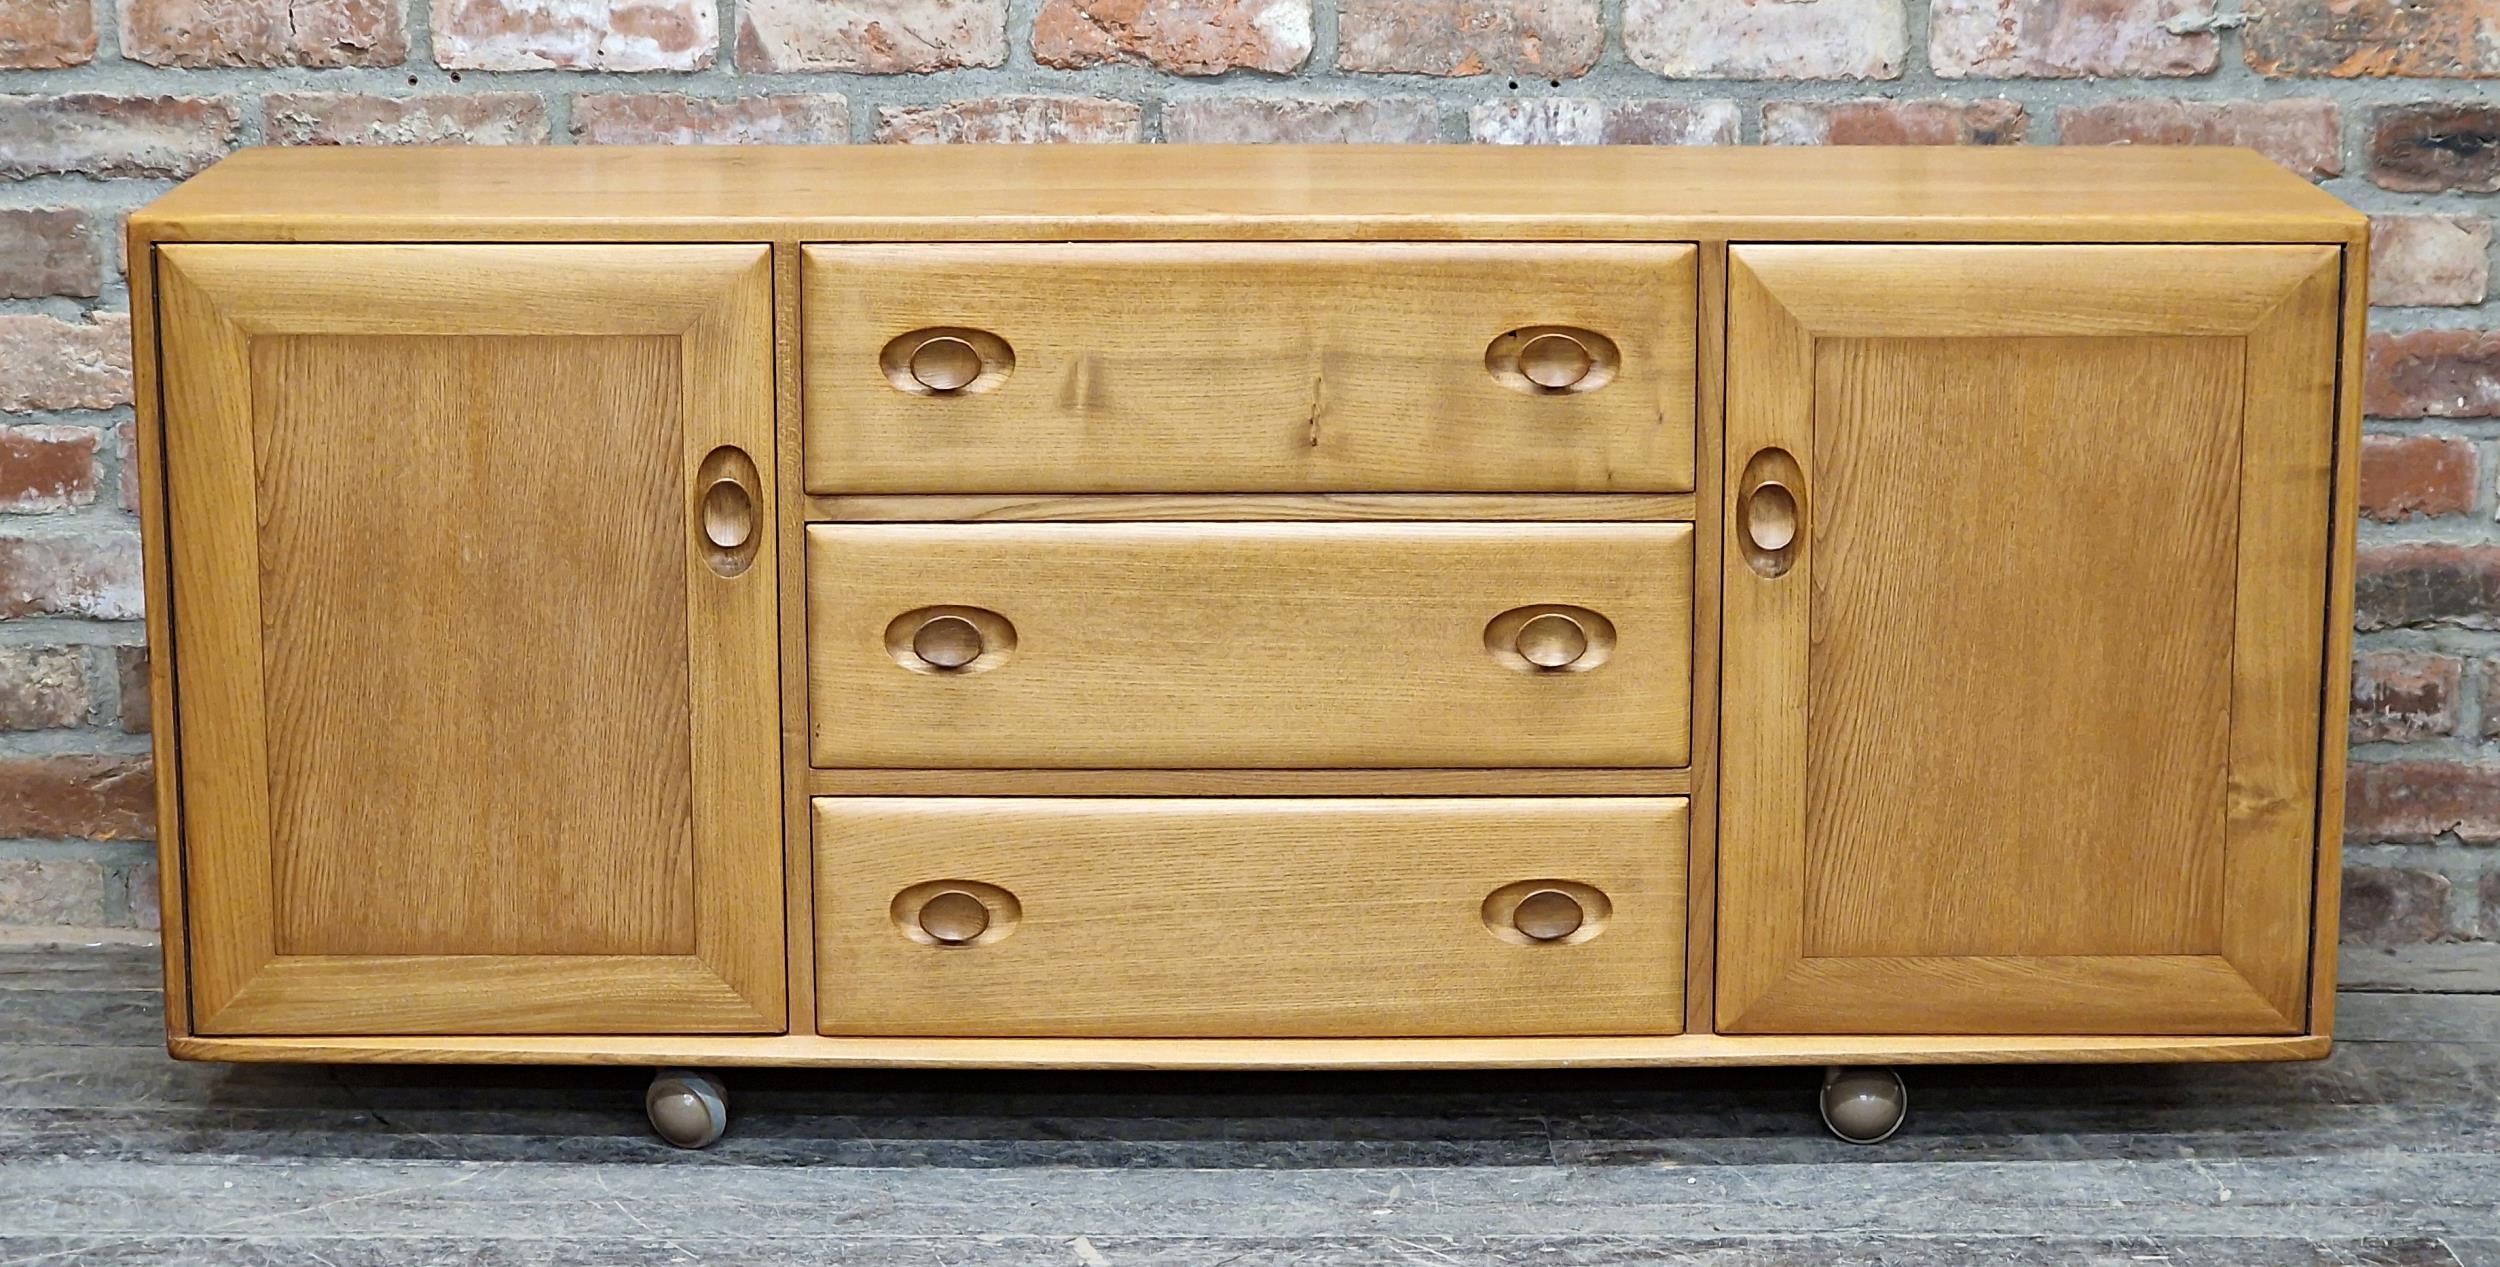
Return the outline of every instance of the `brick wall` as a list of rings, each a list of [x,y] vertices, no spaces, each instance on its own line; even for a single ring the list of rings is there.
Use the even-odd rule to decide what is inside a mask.
[[[2493,194],[2500,189],[2500,0],[2063,0],[0,0],[0,927],[21,936],[144,937],[155,917],[138,554],[131,506],[126,293],[117,243],[120,214],[234,147],[246,144],[1067,141],[1229,141],[1738,144],[2078,144],[2224,142],[2252,145],[2377,216],[2346,933],[2358,976],[2500,984],[2500,426],[2500,312],[2490,300]]]

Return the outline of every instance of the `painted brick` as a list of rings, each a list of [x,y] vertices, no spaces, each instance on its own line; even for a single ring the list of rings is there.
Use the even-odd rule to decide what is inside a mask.
[[[2360,513],[2373,520],[2389,523],[2410,517],[2463,514],[2472,508],[2479,482],[2478,457],[2472,440],[2457,437],[2364,435],[2361,446]]]
[[[2427,418],[2479,418],[2500,416],[2500,331],[2447,329],[2372,336],[2368,341],[2364,370],[2364,407],[2369,416],[2398,419]]]
[[[67,616],[111,620],[134,620],[144,615],[144,593],[139,549],[136,534],[107,530],[72,536],[0,537],[0,620],[34,616]]]
[[[1498,100],[1477,105],[1469,112],[1470,139],[1489,144],[1542,144],[1733,145],[1739,140],[1739,109],[1732,100],[1614,100],[1542,97]]]
[[[31,926],[94,926],[103,923],[107,879],[101,866],[90,860],[53,858],[0,858],[0,924]]]
[[[180,178],[196,173],[224,154],[235,141],[241,120],[234,102],[221,98],[70,93],[54,95],[0,95],[0,179],[20,179],[34,175],[69,174],[110,178]]]
[[[547,104],[535,94],[516,92],[476,92],[399,98],[350,93],[271,93],[266,100],[266,129],[271,142],[284,145],[332,145],[541,144],[550,138]]]
[[[2341,941],[2346,944],[2386,948],[2438,941],[2448,932],[2446,908],[2453,883],[2444,875],[2419,869],[2352,866],[2345,868],[2342,886]]]
[[[152,65],[189,68],[223,66],[373,67],[398,65],[407,59],[409,44],[402,7],[393,0],[119,0],[122,56]]]
[[[741,4],[736,60],[740,69],[756,72],[845,71],[882,74],[927,72],[1003,65],[1008,51],[1006,0],[746,0]]]
[[[2500,547],[2445,543],[2409,543],[2361,548],[2356,562],[2356,627],[2367,632],[2402,627],[2439,626],[2484,629],[2500,628]]]
[[[21,513],[58,511],[95,502],[98,483],[97,453],[102,435],[93,428],[55,425],[32,425],[0,428],[0,512]]]
[[[70,208],[0,209],[0,298],[31,298],[54,296],[92,297],[100,293],[103,264],[102,246],[86,212]]]
[[[1974,101],[1868,99],[1836,102],[1774,101],[1763,106],[1763,143],[1777,145],[1986,145],[2021,144],[2028,135],[2028,114],[2020,103],[1999,99]]]
[[[150,760],[134,756],[79,755],[69,756],[0,758],[0,837],[41,839],[144,840],[154,835],[154,788]]]
[[[25,731],[84,725],[93,704],[83,653],[75,647],[0,646],[0,730]]]
[[[1364,143],[1409,144],[1434,143],[1443,139],[1440,107],[1430,100],[1411,98],[1345,98],[1329,99],[1217,97],[1166,102],[1160,116],[1165,140],[1175,143],[1245,144],[1250,143]]]
[[[1033,24],[1032,45],[1035,59],[1044,66],[1069,69],[1128,62],[1182,75],[1213,75],[1240,68],[1282,75],[1302,67],[1314,48],[1311,0],[1045,0]]]
[[[1934,0],[1929,23],[1929,59],[1938,77],[2040,78],[2197,76],[2212,72],[2218,64],[2217,39],[2208,32],[2174,33],[2167,24],[2211,10],[2208,0]]]
[[[2243,39],[2247,64],[2268,76],[2318,76],[2491,77],[2500,74],[2500,7],[2488,0],[2266,0],[2261,16],[2247,26]]]
[[[2500,192],[2500,106],[2450,102],[2387,107],[2375,112],[2369,144],[2369,180],[2384,188],[2406,192]]]
[[[2371,304],[2386,306],[2468,306],[2482,304],[2488,293],[2492,221],[2477,216],[2422,214],[2373,215],[2369,280]]]
[[[718,15],[714,0],[430,0],[434,59],[445,68],[492,70],[564,69],[628,72],[699,70],[712,64],[719,40]]]
[[[90,62],[98,49],[93,0],[8,0],[0,5],[0,69],[58,69]]]
[[[1134,142],[1142,138],[1142,110],[1133,102],[1081,97],[1014,96],[949,102],[940,105],[879,108],[873,139],[882,143],[997,143],[1002,144]]]
[[[849,141],[850,117],[847,99],[837,94],[795,94],[729,99],[701,98],[672,93],[586,95],[575,98],[570,131],[579,141],[595,144],[835,144]]]
[[[67,321],[39,314],[0,314],[0,412],[103,409],[131,403],[130,323],[126,314],[98,313],[86,322]]]
[[[2427,651],[2390,650],[2363,652],[2355,657],[2349,732],[2353,742],[2407,742],[2452,734],[2456,729],[2463,663],[2459,656]]]
[[[1778,0],[1772,3],[1732,2],[1728,0],[1624,0],[1624,48],[1636,64],[1672,78],[1809,80],[1898,78],[1908,51],[1908,20],[1903,0]]]
[[[2341,114],[2334,102],[2312,99],[2218,102],[2153,99],[2130,99],[2060,109],[2058,115],[2062,143],[2077,145],[2112,145],[2117,144],[2249,146],[2299,174],[2314,179],[2342,173]]]
[[[143,645],[114,648],[120,704],[119,728],[126,733],[147,733],[151,726],[151,697],[149,693],[149,650]]]
[[[1606,44],[1598,0],[1341,0],[1337,65],[1343,70],[1373,73],[1410,73],[1450,77],[1496,74],[1556,79],[1582,76],[1595,65]]]

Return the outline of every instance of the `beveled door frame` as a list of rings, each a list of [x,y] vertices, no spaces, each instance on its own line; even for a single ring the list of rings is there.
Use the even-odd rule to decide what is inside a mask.
[[[740,448],[766,473],[775,470],[772,288],[769,245],[417,245],[165,244],[155,250],[176,665],[177,741],[183,802],[184,905],[189,964],[192,1029],[199,1034],[784,1032],[787,1020],[783,931],[763,918],[782,909],[775,492],[768,477],[755,492],[755,554],[734,579],[717,574],[699,548],[698,464],[719,446]],[[691,750],[696,947],[689,955],[281,955],[276,946],[260,622],[258,515],[249,342],[255,335],[669,335],[681,340]]]
[[[1986,999],[1988,1033],[2290,1034],[2305,1030],[2330,555],[2340,251],[2336,246],[1898,245],[1734,245],[1730,250],[1722,531],[1735,543],[1744,527],[1740,476],[1757,452],[1785,449],[1800,470],[1797,527],[1785,572],[1766,578],[1733,546],[1723,551],[1718,885],[1717,1029],[1728,1034],[1972,1032],[1952,1000]],[[1806,953],[1806,737],[1814,721],[1808,683],[1815,510],[1815,343],[1822,338],[2169,335],[2239,337],[2245,350],[2239,509],[2243,529],[2237,559],[2220,939],[2206,954],[2163,955],[1813,957]],[[2174,1011],[2147,1025],[2141,1001],[2156,992]]]

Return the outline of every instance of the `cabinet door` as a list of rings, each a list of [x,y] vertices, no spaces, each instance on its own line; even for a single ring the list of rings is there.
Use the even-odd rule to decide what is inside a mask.
[[[766,247],[177,245],[158,251],[181,792],[195,1029],[210,1034],[779,1032],[786,1025],[777,762],[771,288]]]
[[[1730,266],[1718,1024],[1731,1033],[2286,1034],[2304,1029],[2322,712],[2339,253],[2306,246],[1769,246],[1735,248]]]

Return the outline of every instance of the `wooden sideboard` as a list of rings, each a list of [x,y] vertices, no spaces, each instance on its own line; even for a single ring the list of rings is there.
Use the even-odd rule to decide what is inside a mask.
[[[2331,1034],[2366,220],[2248,151],[1046,147],[1042,148],[247,150],[130,219],[172,1051],[199,1059],[1133,1067],[1796,1064],[2316,1058]]]

